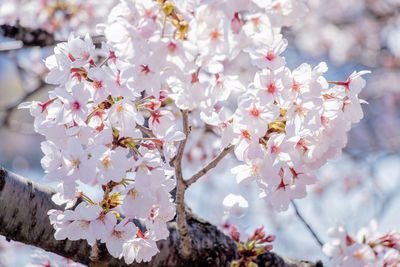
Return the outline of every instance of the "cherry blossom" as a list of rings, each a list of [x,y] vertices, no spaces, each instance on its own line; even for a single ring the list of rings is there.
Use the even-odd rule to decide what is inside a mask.
[[[179,210],[170,193],[175,187],[178,174],[176,158],[184,156],[180,146],[191,142],[191,148],[182,166],[189,169],[188,162],[197,168],[212,155],[233,151],[238,161],[232,172],[241,184],[255,182],[259,189],[259,196],[278,211],[287,210],[291,199],[306,197],[308,185],[316,182],[315,172],[329,160],[337,158],[347,141],[346,135],[352,125],[363,117],[361,102],[358,95],[366,83],[362,77],[369,71],[353,72],[345,82],[328,81],[323,77],[328,68],[324,62],[314,66],[304,63],[293,70],[287,67],[284,55],[288,42],[281,33],[281,27],[291,25],[304,16],[307,9],[303,1],[284,0],[276,1],[236,1],[196,2],[142,1],[122,0],[109,13],[108,18],[97,26],[98,33],[104,35],[105,41],[101,49],[96,49],[89,35],[71,34],[67,42],[57,44],[52,55],[45,60],[49,72],[46,81],[57,86],[49,95],[49,100],[44,103],[34,102],[22,104],[20,108],[28,108],[35,119],[35,130],[47,139],[42,144],[43,155],[42,164],[47,178],[58,183],[58,192],[53,200],[58,203],[67,203],[66,210],[49,210],[50,222],[56,230],[55,239],[86,239],[91,246],[98,241],[104,243],[111,255],[118,258],[123,257],[127,263],[149,261],[158,251],[156,242],[169,236],[167,224]],[[228,195],[223,204],[235,213],[248,207],[248,202],[239,196]],[[348,255],[364,255],[358,260],[367,261],[371,259],[371,249],[363,243],[349,248]],[[75,209],[71,209],[78,199],[83,200]],[[387,262],[393,259],[393,253],[387,256]],[[87,185],[97,194],[87,192]],[[194,141],[196,137],[208,145]],[[338,253],[335,246],[329,253]],[[139,219],[144,225],[136,225]],[[207,129],[203,133],[196,129]]]
[[[343,224],[339,224],[335,227],[329,229],[328,234],[333,240],[323,245],[323,251],[327,256],[331,257],[331,261],[332,265],[345,267],[356,266],[397,266],[400,262],[398,257],[400,249],[399,237],[400,235],[398,230],[393,230],[388,233],[383,235],[377,231],[377,224],[375,220],[372,220],[368,228],[361,228],[356,235],[352,235],[347,232]]]

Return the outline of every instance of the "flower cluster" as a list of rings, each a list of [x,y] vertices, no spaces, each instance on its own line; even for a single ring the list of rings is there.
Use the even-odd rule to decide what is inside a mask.
[[[239,98],[238,108],[228,123],[224,122],[225,137],[229,138],[229,142],[236,145],[235,152],[237,158],[246,164],[232,168],[232,172],[237,174],[237,179],[240,184],[255,179],[261,190],[261,196],[267,198],[276,210],[286,210],[291,199],[304,197],[306,193],[306,186],[315,182],[314,171],[326,163],[328,159],[338,158],[347,141],[346,133],[351,129],[351,124],[359,121],[363,115],[358,94],[365,84],[364,80],[361,76],[369,71],[353,73],[346,82],[327,82],[322,75],[328,69],[323,62],[313,69],[310,65],[304,64],[292,71],[284,66],[284,59],[280,57],[278,53],[271,52],[271,60],[267,58],[259,58],[257,62],[264,68],[256,73],[254,80],[245,94]]]
[[[84,199],[74,210],[49,210],[50,220],[56,230],[55,239],[68,239],[72,240],[85,239],[93,246],[97,239],[105,243],[111,255],[115,257],[124,256],[127,263],[145,261],[149,261],[157,251],[156,241],[167,237],[169,233],[166,224],[175,214],[175,206],[169,193],[175,186],[170,167],[166,166],[156,146],[162,143],[161,139],[146,137],[136,127],[143,127],[145,120],[140,110],[151,114],[151,125],[155,134],[164,136],[166,140],[179,139],[180,132],[164,123],[165,129],[159,126],[162,117],[168,118],[168,112],[158,110],[165,96],[162,92],[155,97],[140,98],[140,90],[129,90],[121,81],[113,51],[107,50],[108,54],[101,64],[95,64],[99,56],[89,36],[84,39],[71,36],[67,43],[60,43],[55,49],[55,54],[46,59],[46,66],[51,70],[45,81],[57,85],[54,90],[49,92],[50,100],[45,103],[33,102],[20,106],[28,107],[35,118],[35,130],[48,139],[40,145],[45,155],[41,162],[48,180],[59,182],[59,193],[52,198],[58,204],[67,202],[68,209],[79,199]],[[81,192],[80,187],[85,185],[94,188],[104,196],[95,202],[87,192]],[[165,144],[165,155],[173,156],[173,140],[169,144]],[[147,230],[143,233],[131,220],[140,219]],[[169,132],[174,132],[173,136],[167,136]]]
[[[370,78],[370,82],[363,94],[364,98],[372,104],[363,110],[369,115],[367,120],[354,132],[353,136],[362,135],[361,130],[368,125],[375,125],[368,130],[374,133],[362,140],[355,136],[353,146],[365,154],[372,145],[380,149],[393,150],[398,149],[400,144],[397,138],[399,130],[399,120],[397,115],[399,94],[398,85],[399,81],[398,70],[400,66],[399,58],[400,54],[400,21],[396,12],[400,7],[400,1],[331,0],[312,0],[307,3],[310,10],[309,15],[290,29],[293,37],[291,43],[304,53],[315,58],[326,57],[342,66],[348,62],[357,62],[375,69]],[[381,131],[382,127],[386,127],[386,131]]]
[[[303,1],[283,0],[269,2],[255,0],[219,1],[196,4],[190,1],[143,1],[123,0],[111,10],[106,23],[98,25],[98,31],[107,38],[101,49],[96,50],[89,35],[83,38],[70,35],[67,42],[56,45],[53,56],[48,57],[45,62],[49,72],[46,81],[57,86],[49,95],[50,99],[46,103],[33,102],[20,106],[28,108],[35,118],[34,129],[48,140],[42,143],[43,156],[42,163],[48,179],[59,182],[59,193],[52,198],[58,203],[67,203],[67,208],[73,207],[78,199],[83,200],[75,209],[49,211],[50,220],[56,230],[56,239],[86,239],[92,246],[98,240],[105,243],[112,256],[125,258],[126,263],[148,261],[158,250],[155,242],[168,236],[166,222],[174,217],[175,207],[169,193],[175,186],[172,167],[177,153],[176,142],[186,139],[188,134],[180,131],[179,109],[190,113],[189,124],[221,133],[220,148],[235,145],[235,156],[245,164],[234,168],[239,182],[255,179],[264,197],[278,210],[286,210],[290,199],[304,197],[307,186],[315,181],[314,171],[330,159],[338,156],[346,142],[346,134],[353,122],[358,122],[362,116],[358,94],[366,82],[360,77],[367,72],[353,73],[346,82],[327,82],[322,75],[328,70],[324,62],[313,68],[305,63],[293,71],[286,67],[284,52],[287,42],[280,33],[282,26],[289,26],[304,15],[307,9]],[[227,100],[236,92],[240,92],[236,107],[232,110]],[[95,199],[86,191],[88,186],[102,193],[102,198]]]
[[[331,242],[327,243],[323,246],[323,251],[327,256],[331,257],[331,262],[333,266],[351,267],[380,266],[400,266],[400,230],[393,230],[384,235],[377,232],[377,223],[373,220],[368,228],[363,228],[358,231],[357,235],[353,236],[347,233],[344,225],[340,224],[328,230],[328,235],[334,239]]]

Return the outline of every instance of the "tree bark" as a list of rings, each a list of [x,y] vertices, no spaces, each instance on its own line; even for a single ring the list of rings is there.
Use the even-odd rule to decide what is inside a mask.
[[[56,42],[53,35],[43,30],[39,29],[32,29],[23,27],[19,25],[13,26],[5,24],[0,25],[0,34],[6,37],[21,41],[24,46],[28,47],[33,46],[37,46],[42,47],[54,45],[56,44]]]
[[[41,29],[35,29],[24,27],[18,24],[14,26],[6,24],[2,24],[0,27],[0,35],[9,38],[22,42],[23,47],[43,47],[52,46],[57,44],[61,42],[65,42],[68,40],[56,40],[53,34]],[[100,36],[91,36],[94,45],[98,48],[101,46],[101,42],[105,41],[104,36],[98,35]]]
[[[51,201],[51,197],[55,190],[46,186],[38,184],[4,169],[0,165],[0,234],[5,236],[9,240],[13,240],[35,246],[90,266],[127,266],[122,259],[116,259],[109,255],[104,244],[98,243],[96,257],[92,257],[92,249],[85,240],[77,241],[63,240],[59,241],[54,239],[54,230],[49,221],[47,214],[48,209],[63,209]],[[148,263],[139,264],[135,263],[129,266],[229,266],[231,261],[237,258],[238,253],[234,242],[220,231],[213,225],[198,218],[189,212],[187,219],[188,227],[192,242],[193,253],[189,259],[183,259],[180,255],[180,244],[176,222],[172,221],[168,224],[170,235],[167,240],[162,240],[157,243],[160,252]],[[318,267],[323,265],[319,262],[315,263],[286,259],[274,253],[266,253],[258,257],[258,266],[295,267],[293,266],[309,267],[313,266]]]

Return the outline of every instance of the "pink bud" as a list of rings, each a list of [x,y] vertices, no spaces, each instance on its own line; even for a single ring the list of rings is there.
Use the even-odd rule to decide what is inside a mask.
[[[239,242],[240,238],[240,233],[238,232],[236,227],[232,225],[231,225],[229,230],[229,234],[231,237],[235,242]]]
[[[254,232],[254,235],[258,236],[259,235],[262,233],[264,226],[259,226],[261,227],[257,227]]]
[[[198,77],[196,73],[192,73],[192,79],[191,83],[193,84],[198,82]]]
[[[268,235],[268,236],[264,238],[261,242],[262,243],[269,242],[273,242],[275,240],[276,236],[274,235]]]
[[[231,22],[231,27],[232,31],[236,34],[240,33],[241,29],[242,31],[243,22],[239,17],[239,16],[238,12],[236,12],[234,17]]]
[[[159,101],[162,102],[166,100],[168,96],[168,93],[165,91],[160,91],[160,94]]]
[[[145,142],[147,143],[143,143],[142,146],[143,146],[149,149],[149,150],[153,150],[157,148],[156,147],[154,143],[150,142]]]
[[[268,251],[272,250],[273,246],[271,245],[267,245],[263,247],[264,251]]]

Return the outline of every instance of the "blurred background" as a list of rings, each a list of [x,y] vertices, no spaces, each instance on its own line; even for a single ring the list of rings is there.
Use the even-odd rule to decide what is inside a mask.
[[[345,81],[353,71],[371,70],[372,74],[363,76],[368,82],[360,97],[369,103],[363,105],[364,119],[353,127],[348,138],[348,144],[340,159],[330,162],[317,172],[318,182],[311,187],[306,198],[295,201],[299,211],[323,242],[329,241],[325,231],[339,221],[343,221],[350,232],[356,233],[359,228],[368,225],[371,219],[376,218],[381,232],[400,227],[400,34],[400,0],[308,0],[310,10],[307,16],[293,27],[284,29],[284,36],[289,40],[289,47],[284,55],[291,70],[304,62],[315,65],[322,61],[328,62],[329,70],[325,77],[331,81]],[[186,198],[189,206],[201,217],[221,227],[228,220],[240,226],[243,232],[250,234],[257,226],[264,225],[266,233],[277,235],[273,250],[282,256],[308,260],[321,260],[326,264],[328,259],[323,254],[320,246],[296,215],[292,205],[287,212],[276,213],[264,201],[259,200],[256,186],[237,186],[235,176],[229,172],[235,161],[229,158],[188,190]],[[20,110],[16,108],[19,103],[34,100],[45,101],[51,86],[46,86],[43,81],[46,71],[43,60],[52,53],[52,48],[24,47],[22,43],[0,35],[0,165],[12,171],[42,183],[43,172],[40,163],[42,155],[39,143],[45,139],[33,132],[32,118],[27,110]],[[84,32],[94,27],[106,13],[102,12],[95,16],[90,9],[94,1],[88,1],[83,8],[78,1],[67,1],[69,6],[59,6],[47,14],[38,13],[35,23],[55,36],[59,40],[65,40],[70,30],[78,25],[77,32]],[[37,257],[31,258],[31,248],[0,239],[0,266],[20,266],[37,261]],[[224,217],[223,199],[228,193],[241,194],[249,201],[249,207],[241,219]],[[205,140],[201,132],[193,135],[186,153],[189,167],[185,170],[188,175],[194,171],[190,167],[190,159],[209,156],[209,149],[200,143]],[[15,10],[18,1],[0,0],[0,25],[16,23]],[[24,257],[14,257],[15,249],[24,250]],[[104,1],[108,5],[112,5],[113,1]],[[85,20],[85,24],[78,23]]]

